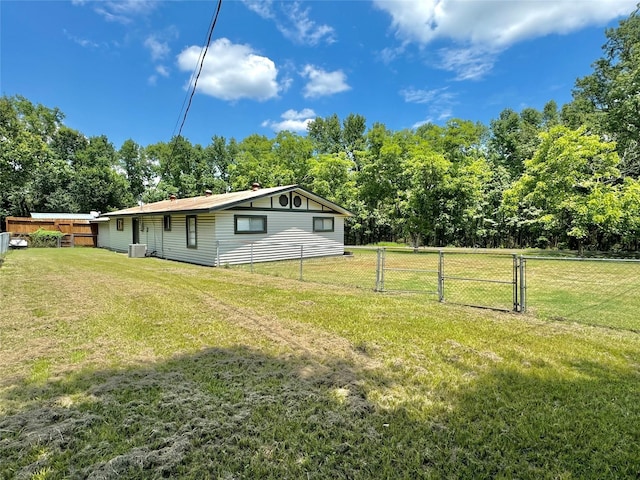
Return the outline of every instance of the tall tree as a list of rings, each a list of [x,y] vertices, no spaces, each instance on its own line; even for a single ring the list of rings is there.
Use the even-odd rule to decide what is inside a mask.
[[[337,113],[325,118],[318,117],[309,123],[307,127],[308,136],[312,141],[316,152],[320,154],[329,154],[338,153],[343,150],[342,140],[343,141],[341,125]]]
[[[542,129],[545,118],[544,114],[532,108],[525,108],[519,114],[511,109],[506,109],[502,111],[497,119],[491,121],[491,134],[488,145],[490,150],[495,153],[494,160],[498,166],[504,167],[509,173],[513,180],[517,179],[523,174],[525,161],[532,158],[539,144],[539,134]],[[550,116],[549,122],[553,122],[552,105],[548,104],[546,116]]]
[[[129,191],[134,199],[140,199],[152,177],[152,169],[150,164],[148,163],[145,150],[131,139],[127,139],[123,144],[118,152],[118,162],[119,166],[124,172],[129,185]]]
[[[617,143],[617,150],[621,159],[621,172],[636,178],[640,177],[640,107],[640,6],[629,17],[619,22],[619,27],[606,30],[607,41],[603,46],[604,55],[593,64],[594,73],[578,80],[574,92],[574,101],[590,109],[590,122],[598,127],[602,133],[606,134]]]
[[[69,187],[80,212],[87,212],[94,210],[103,212],[133,205],[135,201],[129,190],[125,177],[116,171],[117,161],[117,153],[113,145],[105,135],[88,138],[87,148],[78,152],[74,175]]]
[[[540,246],[558,246],[559,242],[573,242],[575,246],[582,246],[589,235],[602,226],[593,210],[597,198],[604,199],[610,191],[609,187],[617,177],[619,160],[614,144],[601,141],[598,136],[587,134],[584,128],[571,130],[563,126],[556,126],[541,135],[542,143],[533,158],[525,163],[525,174],[504,194],[503,210],[515,227],[525,232],[525,244]]]
[[[41,195],[34,191],[34,180],[38,171],[49,163],[54,156],[49,145],[54,134],[60,127],[64,116],[57,108],[51,109],[39,104],[35,105],[25,98],[20,96],[9,97],[3,96],[0,100],[0,220],[9,215],[27,216]]]

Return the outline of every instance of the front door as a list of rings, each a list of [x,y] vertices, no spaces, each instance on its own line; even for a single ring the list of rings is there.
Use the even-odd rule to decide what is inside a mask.
[[[134,245],[139,243],[139,219],[137,218],[132,218],[133,241]]]

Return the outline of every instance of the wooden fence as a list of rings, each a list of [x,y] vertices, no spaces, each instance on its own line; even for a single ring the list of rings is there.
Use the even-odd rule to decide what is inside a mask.
[[[63,246],[97,246],[98,225],[87,220],[71,219],[36,219],[28,217],[6,217],[6,230],[10,232],[12,237],[27,237],[32,233],[41,228],[45,230],[58,231],[65,234],[62,243]]]

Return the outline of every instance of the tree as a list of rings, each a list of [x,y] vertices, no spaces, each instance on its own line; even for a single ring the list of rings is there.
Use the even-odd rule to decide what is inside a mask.
[[[48,165],[54,156],[49,146],[53,136],[60,127],[64,115],[57,109],[49,109],[39,104],[35,105],[25,98],[20,96],[9,97],[3,96],[0,100],[0,220],[9,215],[27,216],[40,196],[38,192],[34,192],[34,180],[40,169]]]
[[[313,143],[315,151],[319,154],[329,154],[338,153],[343,150],[342,141],[342,131],[339,119],[337,113],[325,118],[318,117],[310,122],[307,126],[308,135]]]
[[[557,126],[541,134],[541,144],[533,158],[525,163],[525,173],[504,195],[503,212],[511,220],[512,224],[523,230],[527,236],[526,243],[538,246],[558,246],[559,242],[571,242],[580,248],[604,223],[604,215],[599,218],[594,206],[612,192],[610,186],[619,174],[617,167],[619,160],[614,144],[601,141],[598,136],[587,134],[584,128],[573,130],[563,126]]]
[[[532,108],[523,109],[519,114],[510,109],[503,110],[497,119],[491,121],[491,134],[488,144],[490,151],[495,154],[493,158],[496,166],[503,166],[509,173],[512,180],[518,179],[522,174],[524,170],[525,161],[532,158],[539,144],[539,134],[546,120],[547,125],[555,120],[553,113],[553,104],[546,104],[546,115]]]
[[[640,102],[640,6],[627,18],[621,21],[617,28],[608,29],[605,34],[608,39],[603,47],[604,55],[593,64],[594,72],[590,75],[577,80],[574,92],[574,102],[579,102],[582,111],[588,109],[589,123],[595,126],[602,133],[607,134],[610,139],[616,141],[618,153],[621,159],[621,174],[640,178]]]
[[[74,175],[69,187],[71,193],[79,211],[86,212],[94,210],[104,212],[133,205],[135,201],[129,190],[127,182],[124,176],[116,172],[117,160],[117,153],[113,145],[105,135],[88,138],[88,146],[77,154]]]
[[[308,163],[313,151],[313,146],[310,139],[285,130],[278,133],[273,141],[272,145],[273,153],[278,163],[280,163],[284,169],[292,173],[291,183],[304,185],[308,180],[308,171],[309,167]]]
[[[118,166],[123,170],[129,185],[129,191],[134,199],[140,199],[145,191],[152,178],[152,169],[150,164],[148,163],[145,150],[131,139],[127,139],[123,144],[118,152]]]
[[[235,161],[237,155],[238,149],[236,141],[232,138],[228,143],[224,137],[214,135],[210,144],[205,148],[203,153],[204,169],[203,176],[209,188],[215,193],[226,193],[230,188],[230,174],[231,168]]]

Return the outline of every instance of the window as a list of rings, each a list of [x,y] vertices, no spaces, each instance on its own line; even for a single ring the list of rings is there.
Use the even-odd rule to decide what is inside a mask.
[[[186,230],[187,244],[187,248],[197,248],[197,217],[194,215],[187,215],[186,218]]]
[[[288,205],[289,201],[288,196],[283,194],[279,196],[279,203],[282,207],[286,207]]]
[[[334,217],[313,217],[313,232],[334,232]]]
[[[258,216],[236,215],[235,214],[234,219],[235,226],[234,227],[236,235],[237,234],[267,233],[267,216]]]
[[[124,229],[124,219],[120,218],[119,217],[116,221],[116,226],[118,231],[123,231]]]
[[[169,215],[164,215],[163,220],[163,225],[164,231],[171,231],[171,216]]]

